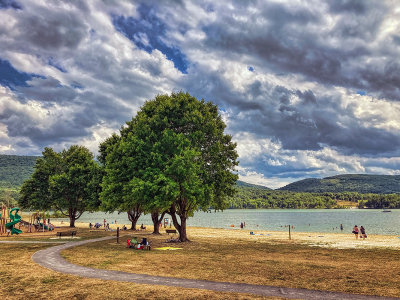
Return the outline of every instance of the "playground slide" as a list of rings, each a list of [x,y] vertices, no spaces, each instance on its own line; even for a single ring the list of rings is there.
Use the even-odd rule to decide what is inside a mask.
[[[44,226],[45,231],[46,230],[48,230],[48,226],[47,225],[42,225],[44,224],[43,223],[39,223],[40,228],[43,228],[43,226]]]
[[[10,229],[11,230],[11,234],[19,234],[23,232],[13,226],[21,221],[21,216],[18,215],[19,208],[15,207],[16,208],[12,208],[10,212],[10,218],[11,222],[5,224],[6,229]],[[15,211],[15,213],[13,216],[12,212]]]

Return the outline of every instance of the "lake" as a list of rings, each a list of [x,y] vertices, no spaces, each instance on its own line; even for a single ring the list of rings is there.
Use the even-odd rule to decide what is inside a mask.
[[[400,235],[400,209],[392,209],[391,212],[385,213],[380,209],[253,209],[229,209],[222,212],[196,212],[194,216],[188,219],[188,226],[220,228],[231,228],[231,224],[235,226],[234,229],[238,228],[241,222],[246,222],[246,230],[260,230],[283,231],[288,230],[284,226],[289,224],[294,226],[294,231],[307,232],[340,232],[340,223],[344,228],[343,232],[351,233],[352,229],[354,225],[362,225],[366,228],[367,234],[377,234]],[[85,213],[76,221],[81,222],[98,222],[102,224],[104,217],[110,224],[116,220],[118,224],[130,224],[126,213],[114,213],[110,214],[106,213],[97,212],[95,213]],[[152,224],[150,216],[146,215],[139,218],[138,224]],[[170,219],[170,215],[165,215]]]

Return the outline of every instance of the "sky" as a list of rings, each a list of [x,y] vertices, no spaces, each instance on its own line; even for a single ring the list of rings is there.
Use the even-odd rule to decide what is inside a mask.
[[[341,174],[377,174],[400,175],[400,1],[367,0],[301,1],[238,1],[120,1],[0,0],[0,154],[39,155],[48,146],[59,152],[74,144],[87,146],[93,153],[98,154],[98,145],[134,116],[146,100],[154,99],[156,95],[184,91],[198,98],[217,104],[227,126],[226,131],[237,144],[239,159],[238,173],[241,180],[274,188],[308,177],[320,178]]]

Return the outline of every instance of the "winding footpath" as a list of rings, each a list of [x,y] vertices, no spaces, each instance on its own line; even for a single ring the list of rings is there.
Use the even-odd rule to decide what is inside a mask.
[[[136,283],[143,284],[160,285],[176,287],[200,289],[222,292],[244,293],[256,295],[282,297],[290,299],[353,299],[351,300],[361,299],[365,300],[370,299],[400,299],[400,298],[393,298],[372,296],[323,291],[270,286],[223,282],[166,277],[129,273],[117,271],[97,269],[71,264],[59,255],[62,250],[82,245],[93,242],[103,241],[115,238],[115,237],[100,238],[75,242],[69,242],[64,244],[51,247],[34,253],[32,257],[33,261],[46,268],[62,273],[97,279]]]

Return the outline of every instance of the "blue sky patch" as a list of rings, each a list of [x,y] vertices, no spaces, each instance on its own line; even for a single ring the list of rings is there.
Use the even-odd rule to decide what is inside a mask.
[[[250,72],[254,72],[254,67],[250,66],[249,65],[248,69]]]
[[[0,9],[6,9],[10,8],[17,9],[22,9],[22,6],[21,8],[20,4],[13,0],[0,0]]]
[[[6,86],[12,89],[16,86],[27,86],[29,85],[25,82],[33,78],[35,76],[24,72],[20,72],[13,67],[10,63],[9,61],[0,59],[0,84],[4,86]]]
[[[357,94],[364,96],[368,93],[365,92],[367,91],[359,90],[358,89]]]
[[[54,67],[60,71],[64,73],[67,73],[66,69],[65,69],[52,58],[54,57],[50,57],[48,61],[48,63],[49,65]]]
[[[75,81],[71,83],[71,87],[75,89],[84,89],[84,86],[79,83]]]
[[[166,44],[163,39],[166,39],[166,26],[162,20],[157,17],[154,11],[154,8],[146,5],[140,5],[138,8],[139,18],[137,19],[130,17],[126,18],[123,16],[113,16],[113,23],[116,29],[124,34],[128,38],[135,43],[138,48],[150,53],[155,49],[160,51],[166,55],[167,59],[172,61],[177,69],[186,75],[187,73],[188,62],[185,56],[178,47]]]

